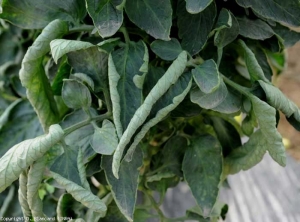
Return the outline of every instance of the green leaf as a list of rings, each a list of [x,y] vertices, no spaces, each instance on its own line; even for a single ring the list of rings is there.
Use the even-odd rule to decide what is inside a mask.
[[[101,222],[128,222],[128,221],[123,215],[118,207],[115,203],[116,202],[112,202],[108,207],[107,213],[106,213],[105,217],[101,219]]]
[[[215,107],[211,109],[213,110],[222,113],[226,114],[230,114],[235,113],[240,111],[242,103],[242,97],[239,93],[228,90],[225,100]]]
[[[256,40],[264,40],[269,38],[273,36],[274,34],[274,32],[270,26],[265,22],[259,19],[253,20],[251,20],[245,17],[241,18],[238,18],[238,22],[239,24],[240,30],[239,34],[247,38],[253,39]]]
[[[83,73],[89,76],[94,81],[95,87],[95,91],[96,93],[108,88],[108,55],[104,52],[100,52],[97,46],[96,46],[85,49],[83,49],[76,51],[69,52],[67,55],[69,64],[73,67],[73,72],[76,73]]]
[[[138,182],[139,174],[139,167],[142,165],[143,157],[141,149],[138,149],[135,153],[132,161],[130,162],[122,161],[120,168],[119,175],[119,179],[116,179],[112,171],[112,156],[102,156],[102,160],[101,165],[105,172],[106,178],[111,188],[112,193],[115,201],[117,205],[122,213],[129,221],[133,221],[133,216],[137,195]]]
[[[297,43],[300,39],[300,33],[292,30],[289,28],[282,25],[278,23],[277,23],[275,27],[272,27],[273,31],[274,29],[275,34],[279,36],[282,40],[285,47],[290,47]]]
[[[226,28],[228,28],[232,27],[232,17],[230,13],[227,9],[223,8],[222,8],[218,17],[217,23],[216,24],[214,28],[214,29],[218,31],[219,30]]]
[[[54,95],[59,95],[60,97],[63,85],[63,79],[68,79],[71,72],[71,68],[69,64],[65,61],[62,61],[59,65],[57,72],[51,86],[52,90]]]
[[[203,93],[200,89],[195,89],[191,91],[190,97],[192,102],[197,104],[201,107],[207,109],[212,109],[216,107],[222,103],[225,100],[228,93],[227,87],[226,86],[222,79],[220,79],[220,85],[218,89],[211,93],[207,94]]]
[[[63,84],[62,93],[62,97],[64,101],[67,106],[74,109],[83,108],[87,108],[91,106],[91,102],[92,98],[91,99],[91,94],[87,86],[86,86],[82,83],[76,80],[66,79],[65,79]]]
[[[63,177],[79,185],[81,185],[81,181],[77,164],[78,152],[78,147],[69,147],[69,146],[64,148],[64,153],[55,160],[50,169],[51,171],[59,174]]]
[[[21,27],[25,29],[42,29],[55,19],[59,19],[73,23],[78,24],[81,19],[85,16],[86,12],[85,8],[85,4],[83,0],[65,0],[62,5],[60,0],[52,0],[46,4],[42,1],[34,0],[25,0],[21,2],[17,0],[6,0],[2,2],[3,11],[1,15],[0,13],[0,18],[5,19],[16,25]]]
[[[172,37],[170,41],[156,40],[151,43],[151,50],[162,59],[164,60],[171,61],[175,60],[182,51],[181,45],[180,44],[178,40]]]
[[[146,210],[144,209],[135,209],[134,214],[134,221],[137,222],[144,222],[154,217],[153,216],[153,215]]]
[[[60,37],[68,32],[68,27],[67,23],[57,20],[55,20],[46,27],[35,41],[32,46],[28,49],[23,59],[22,63],[22,67],[20,71],[20,77],[22,84],[27,90],[27,96],[36,111],[44,131],[48,132],[47,131],[49,126],[54,123],[58,122],[58,112],[56,104],[53,95],[51,87],[44,70],[43,63],[44,56],[49,52],[50,48],[49,44],[51,40],[55,39]]]
[[[148,51],[146,46],[144,42],[140,41],[138,43],[132,42],[129,43],[128,47],[122,48],[118,50],[113,52],[109,57],[109,80],[111,99],[112,97],[113,113],[114,123],[115,123],[118,136],[120,138],[123,132],[127,127],[129,123],[135,112],[142,103],[143,99],[142,93],[142,89],[145,75],[148,70],[147,66],[148,64]]]
[[[239,40],[239,43],[242,47],[244,51],[244,58],[247,68],[248,71],[253,82],[257,80],[262,80],[266,82],[270,82],[269,81],[265,76],[263,71],[261,67],[256,59],[255,55],[249,48],[242,40]]]
[[[87,75],[82,73],[75,73],[69,77],[71,78],[69,79],[73,79],[78,81],[82,83],[88,87],[92,90],[94,91],[94,83],[92,79]]]
[[[123,22],[123,10],[118,10],[116,7],[122,3],[122,0],[86,0],[87,11],[93,20],[93,22],[99,33],[102,38],[109,37],[113,35],[118,31],[121,26]]]
[[[57,203],[56,211],[57,217],[70,217],[71,213],[73,213],[72,210],[76,208],[76,201],[72,196],[71,194],[65,193],[60,196]]]
[[[134,138],[133,142],[128,149],[125,157],[127,161],[130,161],[136,147],[150,129],[152,127],[156,125],[161,121],[173,110],[180,104],[189,92],[192,86],[191,75],[190,73],[186,73],[181,76],[176,83],[169,88],[169,89],[153,106],[149,116],[151,118],[143,125],[141,129]]]
[[[70,52],[75,51],[86,49],[94,46],[94,45],[88,42],[79,41],[75,40],[57,39],[50,41],[50,45],[52,56],[55,62],[57,63],[60,58],[64,55]]]
[[[263,17],[274,21],[288,24],[294,26],[300,26],[300,16],[298,12],[299,12],[300,8],[300,4],[298,0],[280,1],[282,0],[263,0],[265,1],[257,0],[236,0],[237,3],[241,6],[245,8],[252,8],[253,11]]]
[[[64,178],[58,174],[53,172],[51,172],[52,177],[62,186],[64,187],[69,194],[71,194],[74,199],[93,211],[96,212],[100,213],[102,217],[106,215],[107,208],[104,202],[92,193],[91,191],[87,190],[80,186]]]
[[[220,85],[220,77],[217,65],[214,61],[214,60],[211,59],[206,61],[192,70],[192,72],[194,80],[199,87],[201,91],[207,94],[214,92]]]
[[[267,56],[265,52],[262,48],[258,47],[251,47],[251,51],[254,53],[255,57],[258,62],[259,65],[263,71],[265,77],[271,82],[272,80],[273,72],[271,67],[268,61],[268,60]]]
[[[91,145],[95,152],[100,154],[107,155],[112,155],[116,148],[118,144],[118,139],[114,125],[108,120],[104,120],[101,128],[96,128],[91,141]]]
[[[252,105],[252,110],[253,114],[257,119],[259,125],[259,129],[254,133],[250,137],[247,143],[246,143],[241,147],[233,151],[226,159],[226,165],[229,172],[233,174],[238,172],[241,170],[247,170],[249,169],[261,161],[266,151],[268,151],[271,156],[276,162],[282,166],[285,166],[286,163],[285,150],[284,146],[282,142],[282,138],[276,128],[276,110],[270,106],[266,103],[254,96],[250,96],[251,101]]]
[[[170,31],[172,23],[172,9],[170,1],[152,0],[126,0],[126,4],[125,6],[126,12],[130,20],[136,25],[143,30],[145,30],[148,34],[157,39],[170,40]]]
[[[216,7],[214,3],[210,4],[205,10],[197,14],[191,14],[186,11],[185,5],[185,1],[179,0],[177,8],[178,22],[179,36],[182,40],[181,44],[183,49],[187,50],[191,55],[194,55],[201,51],[205,44],[209,36],[209,34],[213,27],[216,14]]]
[[[43,156],[51,147],[57,143],[63,138],[64,133],[59,125],[52,125],[49,129],[49,134],[45,135],[32,139],[26,140],[14,146],[0,158],[0,193],[20,176],[19,175],[31,165],[35,161]]]
[[[28,172],[24,171],[20,174],[19,181],[18,199],[22,210],[22,212],[24,217],[30,217],[31,215],[31,211],[28,204],[27,199],[27,173]]]
[[[300,124],[300,111],[296,104],[287,98],[279,89],[274,86],[270,84],[265,83],[262,81],[258,81],[260,85],[263,89],[266,95],[268,104],[269,104],[276,109],[280,110],[287,118],[288,120],[293,119],[295,120],[291,123],[296,129],[297,129]]]
[[[194,14],[196,14],[204,10],[207,6],[213,2],[213,0],[185,0],[186,2],[186,9],[189,13]]]
[[[118,179],[118,172],[122,156],[125,148],[127,144],[128,144],[138,128],[144,123],[150,113],[153,106],[159,99],[159,98],[165,94],[172,84],[174,84],[182,74],[186,66],[187,60],[187,54],[184,50],[167,70],[165,74],[161,77],[157,83],[152,89],[148,95],[145,99],[144,103],[137,109],[129,123],[127,128],[124,133],[120,139],[119,144],[114,154],[113,165],[113,170],[114,174]]]
[[[192,193],[195,198],[197,203],[201,208],[203,212],[203,216],[206,217],[210,215],[217,200],[221,180],[223,160],[222,153],[222,148],[219,143],[217,139],[209,135],[201,136],[193,140],[191,145],[186,151],[183,161],[182,166],[184,177],[191,189]]]

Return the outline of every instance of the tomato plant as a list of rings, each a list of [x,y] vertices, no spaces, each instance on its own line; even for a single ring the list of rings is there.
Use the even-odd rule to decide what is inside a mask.
[[[232,0],[228,1],[212,0],[70,0],[45,2],[36,0],[1,0],[0,9],[0,82],[0,189],[1,217],[23,216],[33,221],[45,220],[94,221],[146,221],[151,218],[161,221],[182,221],[194,219],[200,221],[216,221],[220,218],[225,219],[226,205],[218,201],[219,190],[228,175],[249,169],[261,161],[266,152],[280,165],[285,166],[285,150],[281,136],[276,129],[280,111],[296,129],[300,130],[300,111],[272,82],[285,68],[285,48],[295,44],[300,38],[300,34],[289,28],[300,26],[300,4],[298,0]],[[187,183],[197,203],[180,218],[167,218],[160,208],[168,188],[175,187],[181,180]],[[143,196],[143,202],[137,204],[137,192]],[[158,202],[153,196],[154,192],[160,193]]]

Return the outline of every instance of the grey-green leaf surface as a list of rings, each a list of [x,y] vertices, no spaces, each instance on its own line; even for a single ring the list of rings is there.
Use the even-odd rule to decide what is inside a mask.
[[[86,0],[86,2],[87,10],[92,19],[94,24],[98,31],[101,37],[106,38],[104,37],[109,37],[115,34],[121,26],[123,21],[123,10],[118,10],[116,7],[122,3],[122,0]]]
[[[266,94],[268,104],[269,104],[276,109],[280,110],[288,119],[294,118],[298,123],[299,126],[300,122],[300,111],[296,104],[287,98],[279,89],[274,86],[270,84],[268,84],[262,81],[259,81],[260,86],[261,86]]]
[[[170,41],[156,40],[151,43],[151,50],[158,56],[162,59],[164,60],[171,61],[175,60],[182,51],[182,48],[179,42],[176,38],[171,38],[171,40]]]
[[[74,199],[81,203],[88,208],[94,211],[99,213],[103,216],[104,216],[107,210],[107,208],[104,202],[98,197],[94,195],[91,191],[87,190],[80,186],[64,178],[58,174],[53,172],[51,172],[52,177],[62,186],[64,187],[69,194],[71,194]]]
[[[209,34],[213,27],[216,14],[216,7],[214,3],[210,4],[205,10],[197,14],[191,14],[186,11],[185,4],[185,0],[180,0],[177,7],[178,22],[179,36],[182,40],[181,44],[183,49],[188,51],[190,54],[194,55],[201,51],[206,42],[208,38]]]
[[[219,14],[216,24],[214,28],[216,30],[220,30],[226,28],[230,28],[232,25],[232,17],[230,13],[227,9],[223,8],[222,8]]]
[[[241,147],[235,150],[226,158],[226,162],[227,170],[231,173],[236,173],[241,170],[245,170],[249,169],[261,161],[266,151],[268,151],[271,156],[276,162],[282,166],[285,166],[286,163],[285,150],[284,146],[282,142],[282,138],[276,128],[276,110],[270,106],[266,103],[254,96],[250,96],[251,101],[252,105],[252,110],[253,114],[257,119],[259,125],[259,129],[254,133],[250,137],[248,141]]]
[[[200,89],[195,89],[191,91],[190,97],[192,102],[197,104],[201,107],[207,109],[212,109],[216,107],[220,104],[225,100],[228,93],[227,87],[226,86],[222,79],[220,79],[220,86],[214,92],[207,94],[203,93]]]
[[[128,149],[125,157],[127,161],[131,160],[136,147],[150,129],[152,127],[156,125],[161,121],[173,110],[180,104],[189,92],[192,86],[191,75],[190,73],[186,73],[181,76],[175,84],[171,86],[169,90],[156,102],[152,108],[150,115],[149,114],[150,119],[143,125],[141,129],[134,138],[133,142]]]
[[[62,93],[62,97],[65,104],[70,108],[76,109],[81,108],[87,108],[91,106],[91,102],[92,98],[91,99],[91,94],[87,86],[80,82],[76,80],[69,79],[65,79],[63,84]]]
[[[107,155],[112,155],[115,150],[117,147],[118,143],[118,139],[114,125],[108,120],[104,120],[101,128],[96,128],[91,141],[91,145],[95,152],[100,154]]]
[[[298,0],[283,1],[281,0],[263,0],[265,1],[257,0],[236,0],[237,3],[241,6],[247,8],[252,8],[256,13],[265,18],[275,21],[288,24],[294,26],[300,26],[300,14],[298,13],[300,9],[300,4]]]
[[[261,80],[266,81],[264,82],[269,82],[269,81],[265,76],[263,71],[256,58],[254,53],[251,50],[245,43],[244,41],[240,40],[239,39],[239,43],[242,47],[244,51],[244,58],[246,65],[252,81]]]
[[[242,95],[237,92],[231,92],[229,89],[226,97],[223,102],[222,102],[218,105],[215,107],[211,109],[213,110],[221,113],[228,114],[235,113],[239,111],[240,111],[242,104]]]
[[[239,24],[240,30],[239,34],[247,38],[253,39],[256,40],[264,40],[269,38],[273,36],[274,34],[274,32],[270,26],[265,22],[259,19],[253,20],[251,20],[245,17],[241,18],[238,18],[238,22]]]
[[[220,82],[220,77],[217,65],[214,61],[214,60],[211,59],[206,61],[192,70],[192,72],[194,80],[199,87],[201,91],[207,94],[214,92],[219,86],[221,81]]]
[[[69,79],[74,79],[79,81],[80,82],[84,84],[93,90],[94,90],[95,86],[94,88],[94,83],[92,79],[87,75],[82,73],[75,73],[69,77],[71,78]]]
[[[203,211],[203,216],[206,217],[210,215],[217,200],[221,180],[223,160],[222,153],[222,148],[220,145],[218,140],[212,136],[206,135],[193,140],[190,146],[186,151],[183,161],[182,166],[184,177],[188,184],[197,203]]]
[[[278,23],[277,23],[275,27],[272,27],[272,28],[276,34],[277,35],[281,38],[285,47],[290,47],[297,43],[300,39],[300,33],[290,29],[290,28],[284,26]]]
[[[25,0],[21,1],[15,0],[7,0],[2,3],[3,12],[0,14],[0,18],[5,19],[16,25],[21,27],[25,29],[42,29],[55,19],[59,19],[65,21],[71,22],[75,24],[79,24],[80,20],[86,15],[85,2],[82,0],[64,0],[63,5],[60,0],[54,0],[48,1],[46,5],[45,2],[37,0]]]
[[[64,133],[59,125],[52,125],[49,130],[49,134],[32,139],[26,140],[14,146],[0,158],[0,193],[20,176],[19,175],[31,165],[35,161],[43,156],[51,147],[57,143],[63,138]]]
[[[33,44],[27,51],[22,62],[22,67],[20,71],[20,78],[23,86],[27,89],[26,93],[29,100],[33,106],[45,131],[47,132],[49,126],[54,123],[58,122],[58,116],[59,116],[57,108],[49,81],[45,73],[43,65],[43,59],[46,54],[50,51],[50,41],[60,37],[68,32],[68,24],[59,20],[55,20],[46,27],[38,37]]]
[[[148,70],[148,51],[146,45],[141,41],[137,42],[130,42],[127,47],[118,50],[113,52],[109,58],[109,78],[110,92],[112,100],[113,110],[113,116],[119,138],[123,132],[127,127],[129,123],[135,112],[142,103],[143,99],[142,92],[143,84],[145,75]]]
[[[172,7],[170,1],[152,0],[126,0],[126,4],[125,6],[126,12],[130,20],[140,28],[145,31],[150,35],[157,39],[170,40],[170,31],[172,23]]]
[[[83,187],[88,190],[91,190],[90,187],[87,177],[86,170],[84,163],[84,158],[83,154],[82,149],[79,148],[78,152],[77,161],[77,166],[79,174],[80,179],[82,186]]]
[[[72,51],[67,54],[69,63],[73,68],[74,73],[82,73],[86,74],[93,79],[95,86],[95,92],[99,92],[104,89],[108,88],[108,57],[107,53],[99,51],[98,46],[94,46],[86,49],[82,49],[77,51]]]
[[[126,146],[130,141],[130,140],[135,133],[138,128],[144,123],[151,111],[152,106],[159,100],[159,98],[165,94],[172,84],[174,84],[183,73],[186,66],[187,60],[187,52],[183,50],[178,57],[171,65],[163,76],[159,80],[149,93],[142,105],[135,112],[133,117],[130,121],[127,128],[121,138],[118,146],[114,154],[113,163],[113,171],[114,175],[118,178],[118,172],[121,160],[124,150]]]
[[[70,52],[80,50],[89,48],[94,46],[94,45],[88,42],[81,41],[75,40],[57,39],[50,41],[50,45],[52,56],[55,62],[57,63],[60,58],[64,55]]]
[[[59,174],[63,177],[79,185],[81,185],[81,180],[79,175],[78,164],[77,166],[78,151],[78,147],[75,146],[71,147],[69,146],[64,149],[64,153],[55,160],[50,169],[51,171]]]
[[[116,179],[112,171],[112,156],[102,156],[102,160],[101,165],[105,172],[106,178],[111,188],[112,193],[115,201],[117,205],[122,213],[129,221],[133,221],[133,216],[137,195],[138,182],[139,174],[139,167],[142,165],[143,157],[141,149],[137,149],[131,162],[123,161],[120,166],[119,175],[119,179]]]
[[[20,174],[19,181],[18,199],[24,216],[25,217],[29,217],[31,216],[31,212],[27,201],[27,173],[28,172],[24,171]]]
[[[186,2],[186,9],[189,13],[194,14],[196,14],[204,10],[207,6],[213,2],[213,0],[185,0]]]

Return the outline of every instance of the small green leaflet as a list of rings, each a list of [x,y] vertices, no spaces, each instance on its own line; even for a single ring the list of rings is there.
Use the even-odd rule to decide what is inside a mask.
[[[220,30],[226,28],[230,28],[232,25],[232,17],[230,13],[227,9],[223,8],[222,8],[219,15],[217,22],[214,28],[216,30]]]
[[[58,122],[58,113],[57,106],[54,99],[50,84],[46,75],[43,65],[43,59],[45,55],[49,52],[50,48],[49,44],[51,40],[58,38],[62,36],[68,32],[68,24],[59,20],[54,20],[53,22],[49,23],[38,37],[33,44],[28,50],[25,55],[22,62],[22,67],[20,71],[20,77],[22,84],[27,90],[27,96],[34,108],[37,113],[42,126],[45,132],[47,132],[49,126],[54,123]]]
[[[186,9],[189,13],[194,14],[196,14],[204,10],[207,6],[213,2],[213,0],[185,0],[186,2]]]
[[[90,143],[95,152],[100,154],[107,155],[112,155],[118,145],[118,139],[114,125],[108,120],[104,120],[101,128],[96,128]]]
[[[170,40],[170,31],[172,23],[172,7],[170,1],[152,0],[126,0],[126,4],[125,6],[126,12],[130,20],[140,28],[146,31],[150,35],[157,39],[166,40]]]
[[[217,200],[219,192],[219,187],[221,183],[222,168],[223,164],[222,149],[217,139],[210,135],[205,135],[193,140],[190,146],[186,151],[183,161],[182,166],[184,177],[188,184],[191,189],[192,193],[195,198],[197,203],[203,211],[203,217],[209,217]]]
[[[199,87],[201,91],[207,94],[214,92],[219,86],[221,81],[220,82],[220,77],[217,65],[214,61],[214,60],[211,59],[206,61],[192,70],[192,72],[194,80]]]
[[[20,1],[16,0],[5,0],[4,2],[0,1],[0,13],[1,11],[1,4],[4,11],[0,14],[0,18],[5,19],[16,25],[25,29],[42,29],[55,19],[58,19],[70,22],[74,24],[79,24],[80,20],[83,19],[86,14],[85,4],[83,0],[64,0],[63,5],[60,0],[50,0],[46,5],[44,1],[34,0],[24,0]]]
[[[182,74],[186,66],[187,60],[187,52],[183,51],[167,70],[165,74],[161,77],[155,86],[154,86],[145,99],[144,103],[137,109],[129,123],[127,128],[121,138],[118,146],[114,154],[113,163],[113,171],[114,175],[118,178],[118,172],[120,165],[121,159],[125,148],[136,131],[144,122],[147,118],[151,111],[152,106],[157,102],[159,98],[165,94],[171,85],[175,83]]]
[[[259,19],[253,20],[251,20],[245,17],[241,18],[238,18],[239,28],[240,26],[240,32],[239,34],[247,38],[253,39],[256,40],[264,40],[269,38],[273,36],[274,34],[274,32],[270,26],[265,22]]]
[[[60,58],[64,55],[70,52],[89,48],[94,46],[94,45],[88,42],[86,42],[74,40],[59,39],[55,39],[50,42],[50,45],[52,56],[55,62],[57,63]]]
[[[91,100],[92,102],[91,94],[87,86],[77,80],[65,79],[63,84],[62,91],[62,97],[65,104],[70,108],[76,109],[81,108],[87,108],[91,106]]]
[[[116,7],[122,3],[122,0],[85,0],[86,2],[87,10],[92,19],[95,26],[98,30],[99,33],[102,38],[109,37],[113,35],[118,31],[121,26],[123,22],[123,10],[117,10],[118,7]]]
[[[133,221],[133,216],[137,195],[138,182],[139,174],[139,168],[142,164],[143,159],[142,150],[138,149],[134,154],[134,159],[130,162],[124,161],[120,164],[119,179],[116,179],[112,171],[111,164],[112,166],[112,156],[102,156],[102,160],[101,165],[105,172],[106,178],[111,188],[112,193],[115,201],[117,205],[122,213],[129,221]]]
[[[178,40],[172,37],[170,41],[156,40],[151,43],[151,50],[157,55],[164,60],[171,61],[175,60],[182,51],[183,51],[181,46]]]
[[[203,93],[200,89],[195,89],[191,91],[190,97],[192,102],[197,104],[201,107],[207,109],[212,109],[216,107],[220,104],[226,99],[228,92],[227,88],[225,84],[221,78],[220,85],[218,89],[211,93],[207,94]]]
[[[183,49],[188,51],[192,55],[194,55],[201,51],[206,42],[213,27],[216,14],[216,7],[215,3],[210,4],[205,10],[197,14],[191,14],[186,11],[185,4],[185,0],[178,0],[177,12],[178,18],[177,20],[179,32],[179,36],[182,40],[181,45]]]
[[[62,139],[64,135],[63,131],[59,125],[52,125],[49,129],[49,134],[45,135],[32,139],[26,140],[14,146],[0,158],[0,193],[21,175],[20,174],[25,170],[35,161],[43,156],[51,147],[57,143]]]
[[[299,12],[300,8],[300,4],[298,0],[291,0],[287,1],[277,0],[263,0],[265,1],[257,0],[236,0],[237,3],[241,6],[245,8],[247,8],[251,7],[256,13],[265,18],[270,19],[274,21],[288,24],[294,26],[300,26],[300,16]]]
[[[92,193],[91,191],[87,190],[80,186],[64,178],[58,174],[53,172],[51,172],[52,177],[62,186],[64,187],[69,194],[71,194],[74,199],[81,203],[88,208],[94,211],[95,212],[100,213],[103,218],[106,214],[107,208],[104,202]]]

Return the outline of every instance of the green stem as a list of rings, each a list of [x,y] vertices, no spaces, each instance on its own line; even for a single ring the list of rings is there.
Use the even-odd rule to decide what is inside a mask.
[[[88,31],[87,32],[93,31],[94,28],[96,28],[92,25],[80,25],[82,26],[77,26],[70,29],[69,32],[69,33],[82,32]]]
[[[242,94],[248,97],[249,95],[250,97],[250,94],[249,89],[238,84],[234,82],[228,78],[226,76],[222,75],[224,82],[232,87],[238,91]]]
[[[159,217],[159,221],[163,222],[166,221],[167,218],[166,218],[161,210],[155,200],[150,193],[150,191],[144,190],[142,190],[144,194],[148,197],[152,205],[157,212]]]
[[[104,95],[105,101],[107,108],[108,113],[112,113],[112,105],[110,95],[108,88],[105,87],[103,91]]]
[[[126,44],[128,45],[130,41],[130,39],[127,31],[125,27],[122,27],[118,30],[123,33],[125,40]]]

